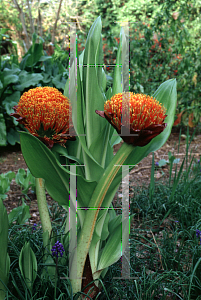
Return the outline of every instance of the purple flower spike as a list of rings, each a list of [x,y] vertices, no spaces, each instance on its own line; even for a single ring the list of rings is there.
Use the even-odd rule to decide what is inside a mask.
[[[52,248],[51,251],[52,251],[52,255],[57,257],[58,258],[59,253],[61,258],[63,256],[63,252],[65,251],[63,247],[62,242],[61,244],[58,240]]]

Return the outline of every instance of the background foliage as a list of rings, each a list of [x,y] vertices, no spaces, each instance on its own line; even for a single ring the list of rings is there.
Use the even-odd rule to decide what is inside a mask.
[[[22,93],[32,87],[48,85],[54,86],[63,91],[63,87],[68,76],[69,48],[69,22],[77,22],[77,33],[78,55],[83,49],[86,41],[87,33],[94,20],[100,15],[102,20],[103,28],[103,35],[104,67],[107,73],[107,87],[112,85],[114,68],[119,40],[119,34],[121,26],[125,21],[129,21],[130,61],[130,91],[151,94],[163,81],[173,78],[177,79],[178,102],[175,120],[175,125],[181,124],[192,127],[200,123],[201,111],[200,99],[201,95],[201,73],[200,69],[201,59],[201,48],[200,44],[201,28],[200,16],[201,10],[201,0],[188,1],[180,0],[176,1],[152,0],[128,0],[124,1],[120,0],[106,1],[102,0],[88,1],[29,1],[30,11],[26,0],[14,1],[3,0],[0,4],[0,20],[2,28],[0,33],[1,49],[5,48],[9,54],[1,56],[0,85],[0,130],[1,136],[0,145],[4,146],[8,142],[14,145],[18,138],[17,130],[19,125],[8,115],[13,112],[12,107],[17,104]],[[24,23],[27,34],[26,38],[23,25],[19,21],[19,11],[16,7],[16,2],[24,15]],[[28,38],[32,47],[27,47]],[[54,39],[54,45],[50,44]]]

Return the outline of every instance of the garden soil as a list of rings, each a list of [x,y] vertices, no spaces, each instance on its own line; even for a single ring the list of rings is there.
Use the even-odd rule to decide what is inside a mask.
[[[9,171],[14,171],[16,174],[18,170],[20,168],[28,169],[22,155],[20,148],[20,144],[15,146],[3,147],[0,148],[0,174],[5,173]],[[168,152],[171,152],[175,157],[180,159],[177,169],[180,166],[183,160],[186,155],[186,140],[185,136],[181,137],[179,151],[178,153],[179,133],[177,132],[172,132],[167,142],[159,150],[155,152],[155,163],[162,159],[168,160]],[[146,186],[147,189],[150,182],[152,161],[152,154],[150,154],[142,160],[130,173],[129,177],[130,183],[130,187],[134,189],[138,186]],[[3,202],[6,208],[8,213],[14,208],[22,204],[22,198],[25,198],[22,194],[19,186],[15,182],[15,180],[12,180],[10,190],[7,194],[8,196]],[[30,215],[31,213],[30,225],[34,223],[38,223],[40,219],[37,204],[36,195],[29,191],[28,193],[28,197],[26,197],[26,203],[30,206]],[[188,155],[189,161],[194,155],[195,163],[200,159],[201,151],[201,134],[195,136],[188,150]],[[169,177],[169,168],[168,164],[161,168],[156,168],[154,176],[156,181],[165,182]],[[47,194],[47,201],[50,206],[54,203],[53,199]],[[121,144],[119,144],[114,146],[114,154],[120,148]],[[118,197],[121,193],[121,187],[113,200],[117,201]],[[175,171],[176,164],[173,164],[173,175]],[[130,200],[132,196],[132,192],[129,192]]]

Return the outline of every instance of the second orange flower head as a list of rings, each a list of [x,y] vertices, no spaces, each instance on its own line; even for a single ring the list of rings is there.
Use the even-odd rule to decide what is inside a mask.
[[[13,107],[16,113],[10,114],[16,118],[18,122],[24,125],[31,134],[37,137],[42,141],[51,149],[55,142],[64,145],[67,140],[75,140],[75,136],[69,136],[69,128],[73,126],[69,122],[69,118],[71,111],[71,107],[68,99],[60,92],[56,88],[50,87],[37,87],[26,92],[22,95],[17,106]]]
[[[104,105],[104,112],[96,110],[96,113],[103,117],[107,119],[109,123],[113,126],[125,142],[134,146],[144,146],[148,144],[151,140],[162,132],[165,128],[167,124],[163,123],[167,115],[165,114],[166,110],[164,106],[158,102],[155,98],[142,94],[135,94],[128,92],[123,94],[123,99],[125,99],[124,104],[125,102],[124,112],[129,111],[130,113],[129,120],[125,118],[127,122],[122,125],[122,93],[117,94],[113,96],[110,100],[106,101]],[[121,126],[126,126],[130,131],[130,135],[126,136],[121,134]]]

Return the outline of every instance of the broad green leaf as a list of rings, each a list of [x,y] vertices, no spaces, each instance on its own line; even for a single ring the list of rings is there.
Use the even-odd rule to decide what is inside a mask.
[[[83,163],[81,160],[74,156],[69,155],[66,148],[65,148],[58,144],[55,144],[52,150],[55,151],[63,156],[75,161],[80,165],[84,164]]]
[[[0,238],[2,247],[0,247],[0,269],[5,271],[6,269],[6,260],[7,252],[8,234],[8,217],[7,212],[2,200],[0,198]]]
[[[1,39],[2,39],[4,34],[9,30],[10,32],[10,28],[2,28],[0,29],[0,33]],[[2,35],[3,36],[1,36],[1,35]]]
[[[24,224],[31,216],[29,212],[29,206],[24,203],[24,200],[23,203],[21,206],[15,208],[10,212],[8,216],[9,224],[10,224],[17,220],[17,222],[20,226],[20,224]]]
[[[122,216],[120,215],[117,216],[111,220],[110,221],[108,225],[108,227],[110,234],[118,227],[122,220]]]
[[[7,134],[7,139],[9,144],[14,145],[17,143],[15,142],[19,143],[20,142],[19,137],[19,133],[12,128],[11,128]]]
[[[86,136],[85,125],[85,121],[84,119],[86,114],[85,113],[85,104],[83,99],[81,82],[80,77],[79,71],[78,70],[77,77],[77,115],[76,117],[76,112],[74,104],[76,102],[72,102],[72,118],[75,130],[77,134],[82,147],[83,154],[83,162],[85,165],[85,169],[86,179],[91,180],[98,180],[102,174],[103,173],[103,169],[95,159],[89,150],[87,146]],[[71,79],[74,83],[75,80],[73,76],[75,76],[76,75],[72,72]]]
[[[106,99],[109,100],[112,96],[112,89],[113,88],[109,87],[106,93]]]
[[[6,261],[6,266],[4,270],[0,268],[0,278],[3,282],[4,283],[0,282],[0,299],[5,299],[6,293],[6,289],[4,285],[4,284],[7,285],[9,279],[10,263],[10,258],[7,252]]]
[[[27,62],[27,61],[31,55],[32,54],[27,54],[22,60],[20,63],[20,69],[23,70],[25,69]]]
[[[33,251],[30,246],[30,244],[29,242],[25,242],[25,244],[21,250],[19,258],[19,267],[22,275],[25,280],[28,287],[32,292],[32,290],[34,281],[35,281],[37,274],[37,262],[36,257]]]
[[[8,281],[10,266],[10,260],[9,256],[7,252],[8,238],[8,217],[6,209],[4,205],[3,206],[3,202],[0,196],[0,239],[1,243],[0,252],[0,277],[6,286],[8,282]],[[4,299],[5,295],[5,291],[4,293],[5,288],[2,282],[0,280],[0,299]]]
[[[28,72],[24,71],[22,71],[19,75],[19,82],[20,80],[21,84],[15,86],[16,90],[22,91],[26,88],[27,88],[38,85],[39,83],[43,78],[44,77],[40,74],[29,74]]]
[[[90,263],[92,271],[92,274],[96,271],[98,262],[99,249],[101,237],[102,230],[106,215],[107,215],[107,210],[103,211],[103,210],[99,212],[99,214],[94,231],[89,250]]]
[[[121,73],[122,71],[121,61],[122,47],[122,36],[124,33],[122,29],[120,35],[120,40],[118,50],[117,52],[116,63],[114,71],[113,85],[112,90],[112,95],[114,95],[118,93],[122,93]]]
[[[7,139],[6,134],[6,126],[3,114],[1,112],[0,114],[0,146],[6,146],[7,142],[6,144]]]
[[[43,62],[41,61],[46,61],[52,58],[51,56],[41,56],[39,60],[39,61]]]
[[[104,168],[105,168],[105,164],[107,167],[106,160],[108,164],[111,160],[113,156],[113,149],[109,143],[108,143],[111,126],[108,126],[111,124],[105,124],[105,126],[98,135],[98,136],[95,137],[93,142],[90,147],[89,150],[93,155],[93,156],[100,165]],[[101,146],[97,147],[97,145],[98,144]]]
[[[80,79],[82,82],[83,78],[83,62],[85,50],[85,48],[80,55],[79,58],[79,65]]]
[[[102,93],[98,82],[97,69],[97,63],[99,62],[96,58],[97,51],[100,51],[99,46],[101,38],[101,32],[102,26],[100,17],[99,16],[92,26],[89,32],[86,43],[83,62],[85,66],[83,70],[83,86],[84,98],[86,110],[86,129],[85,131],[86,135],[87,147],[89,148],[93,142],[94,138],[98,135],[104,126],[104,119],[100,120],[100,118],[96,113],[95,115],[95,110],[102,110],[104,103],[105,98]],[[100,69],[101,75],[102,79],[102,69]]]
[[[57,89],[61,89],[64,90],[66,81],[67,80],[63,78],[62,75],[63,74],[58,74],[53,80],[52,78],[52,83],[54,84]]]
[[[83,161],[76,157],[68,154],[69,148],[69,141],[68,144],[68,151],[67,148],[65,148],[58,144],[54,145],[52,149],[52,152],[55,152],[61,155],[62,156],[74,161],[75,162],[77,162],[80,166],[77,171],[78,171],[78,173],[84,177],[85,172],[84,169]],[[77,141],[72,141],[74,142],[70,144],[73,146],[74,146],[76,142]],[[79,169],[81,172],[83,173],[79,173]],[[79,158],[79,155],[75,155],[78,156]],[[69,162],[68,164],[70,164]]]
[[[2,173],[0,176],[0,178],[8,178],[11,183],[12,179],[16,178],[15,177],[15,172],[9,171],[6,173]]]
[[[13,64],[12,63],[11,68],[4,68],[3,73],[4,77],[10,75],[16,75],[22,70],[17,66],[19,65]]]
[[[51,80],[51,78],[50,74],[44,73],[42,73],[43,79],[42,78],[43,83],[47,84],[49,87],[48,83],[49,84]]]
[[[8,75],[4,77],[4,81],[3,82],[4,88],[8,86],[10,84],[12,84],[18,82],[19,78],[17,75]]]
[[[35,66],[37,62],[39,62],[41,57],[43,56],[43,44],[41,43],[39,44],[33,44],[29,49],[25,56],[25,58],[28,54],[29,56],[26,62],[26,66],[31,67]]]
[[[18,185],[23,185],[24,181],[26,178],[26,173],[25,169],[20,168],[19,170],[18,168],[18,171],[16,175],[15,180]]]
[[[34,177],[39,178],[45,179],[46,188],[53,199],[63,206],[67,209],[69,202],[69,178],[70,172],[60,165],[51,151],[40,141],[35,137],[28,133],[24,132],[20,132],[21,147],[23,156],[26,162],[29,169]],[[81,176],[77,174],[77,195],[78,207],[87,207],[90,199],[95,188],[97,183],[94,181],[89,181],[85,179]],[[84,210],[78,210],[78,214],[80,218],[81,224],[82,224],[84,216]],[[76,201],[76,195],[72,195],[74,201]],[[73,204],[76,206],[76,203]]]
[[[10,190],[10,182],[9,178],[1,176],[0,187],[0,193],[2,196]],[[6,195],[5,195],[6,197],[8,196]]]
[[[55,273],[56,265],[53,258],[49,255],[48,256],[45,262],[45,269],[44,267],[41,275],[42,280],[44,277],[45,279],[46,280],[51,280],[52,284],[55,285],[56,278],[55,277]]]
[[[107,82],[106,75],[103,68],[102,69],[102,89],[104,93],[106,90]]]
[[[22,209],[23,207],[22,212],[19,216],[17,221],[19,225],[24,224],[26,223],[24,222],[27,222],[31,217],[29,210],[29,206],[27,205],[23,202],[22,207]]]
[[[2,103],[5,108],[8,115],[9,115],[14,112],[13,107],[14,106],[18,104],[20,97],[20,92],[18,91],[16,91],[10,95],[6,97]]]
[[[129,235],[129,218],[123,220],[123,223],[119,224],[109,238],[104,248],[99,261],[97,271],[98,272],[111,265],[115,263],[120,258],[126,247],[128,241]],[[122,242],[122,236],[124,236],[123,243]],[[124,226],[121,225],[124,224]]]
[[[115,134],[116,131],[114,131],[114,133],[110,142],[111,142],[112,147],[113,146],[120,143],[122,140],[122,138],[118,135]]]

